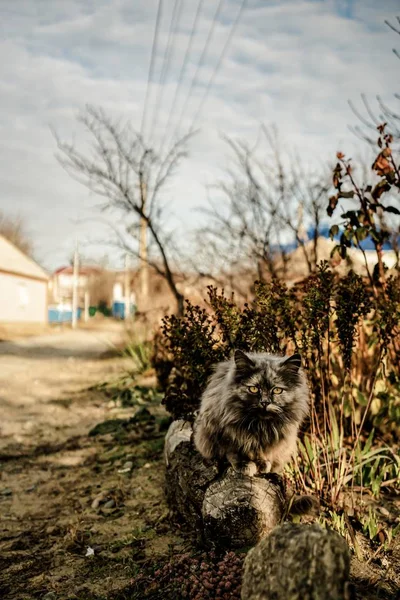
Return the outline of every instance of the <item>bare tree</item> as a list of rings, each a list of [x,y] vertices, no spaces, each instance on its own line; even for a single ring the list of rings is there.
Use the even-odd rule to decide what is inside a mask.
[[[378,144],[381,137],[376,134],[384,124],[386,133],[391,136],[392,150],[399,152],[400,136],[400,110],[389,106],[378,93],[376,97],[377,107],[373,108],[370,103],[365,94],[361,95],[362,105],[361,110],[357,108],[353,102],[349,101],[350,106],[359,123],[350,127],[351,131],[361,139],[367,142],[375,153],[378,146],[381,151],[382,147]],[[399,269],[400,251],[400,224],[396,215],[383,213],[385,212],[379,206],[376,211],[380,229],[385,234],[390,245],[396,256],[396,265]],[[400,35],[400,18],[398,15],[396,25],[386,20],[385,23],[392,31]],[[400,60],[400,52],[394,48],[393,53]],[[393,95],[398,102],[400,99],[400,94],[396,93]],[[366,179],[371,179],[371,174],[368,168]],[[372,176],[372,181],[375,185],[378,179]],[[375,170],[376,160],[371,168]]]
[[[387,133],[391,134],[395,142],[400,143],[400,111],[392,108],[385,102],[379,94],[376,96],[377,108],[373,109],[365,94],[361,95],[362,107],[360,111],[351,100],[349,104],[359,123],[349,128],[360,138],[367,142],[372,146],[376,147],[377,139],[376,130],[383,123],[387,124],[386,129]],[[391,30],[400,35],[400,17],[397,17],[397,24],[395,25],[388,21],[384,22]],[[400,59],[400,52],[394,48],[393,51],[396,57]],[[396,100],[400,100],[400,95],[396,92],[394,96]]]
[[[218,183],[214,188],[217,193],[217,198],[210,201],[211,207],[202,211],[210,218],[210,223],[204,228],[202,233],[207,236],[209,247],[214,255],[224,257],[226,271],[232,270],[249,269],[255,272],[259,278],[263,278],[266,270],[272,276],[276,275],[273,250],[271,246],[271,242],[275,225],[274,217],[278,209],[276,197],[266,192],[268,188],[264,179],[266,174],[259,164],[253,152],[245,142],[224,138],[232,151],[234,163],[227,173],[228,177]]]
[[[118,239],[118,245],[126,251],[144,260],[159,274],[165,278],[176,301],[178,315],[182,314],[184,307],[183,296],[177,287],[174,266],[175,251],[170,234],[166,231],[164,215],[160,201],[160,193],[182,160],[187,154],[186,148],[189,135],[183,137],[172,146],[164,158],[157,156],[153,150],[146,147],[142,137],[128,124],[121,125],[113,120],[100,108],[88,106],[79,119],[86,129],[94,143],[92,152],[78,150],[75,146],[63,141],[55,134],[59,152],[56,157],[67,172],[97,195],[105,199],[99,205],[100,210],[112,212],[123,217],[123,227],[113,227]],[[143,255],[143,224],[149,233],[149,252]]]
[[[218,198],[205,213],[210,217],[210,222],[202,233],[208,237],[208,244],[214,254],[230,258],[230,266],[236,260],[236,267],[240,264],[253,270],[259,278],[285,276],[288,262],[286,247],[289,240],[294,238],[297,244],[302,250],[308,271],[313,272],[318,262],[318,242],[322,218],[325,212],[326,194],[330,186],[328,168],[322,168],[315,171],[306,168],[300,159],[282,151],[277,129],[261,127],[268,146],[268,155],[263,160],[257,157],[255,151],[244,142],[225,138],[233,153],[234,165],[228,172],[228,178],[214,186],[225,200]],[[310,249],[304,224],[307,220],[311,227],[313,242]]]
[[[27,229],[25,221],[21,216],[8,216],[0,210],[0,235],[2,235],[27,255],[31,257],[33,256],[33,243],[30,235]]]

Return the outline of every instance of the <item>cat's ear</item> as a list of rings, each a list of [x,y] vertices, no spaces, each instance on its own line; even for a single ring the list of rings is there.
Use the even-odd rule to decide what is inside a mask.
[[[287,358],[280,366],[286,370],[296,373],[297,373],[301,366],[301,358],[300,354],[297,353]]]
[[[236,349],[234,353],[234,359],[236,367],[236,370],[242,373],[246,373],[250,371],[254,368],[255,364],[250,357],[246,355],[242,350]]]

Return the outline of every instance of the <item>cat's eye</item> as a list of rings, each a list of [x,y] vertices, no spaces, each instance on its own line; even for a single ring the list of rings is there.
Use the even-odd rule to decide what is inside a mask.
[[[272,391],[272,392],[274,395],[278,395],[282,393],[283,392],[283,388],[278,387],[274,387]]]
[[[248,386],[248,389],[251,394],[258,394],[259,392],[259,388],[256,386]]]

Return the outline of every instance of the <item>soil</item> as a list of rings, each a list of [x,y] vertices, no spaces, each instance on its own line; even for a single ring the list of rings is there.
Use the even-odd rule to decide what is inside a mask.
[[[165,414],[158,403],[150,407],[150,412],[127,428],[119,426],[143,407],[120,408],[102,389],[88,389],[93,384],[118,378],[129,370],[130,362],[116,355],[115,349],[124,342],[123,326],[111,322],[91,331],[72,331],[0,344],[0,410],[1,414],[0,469],[0,598],[24,600],[35,598],[80,599],[111,598],[129,587],[133,575],[143,562],[181,546],[184,541],[166,526],[167,509],[163,499],[162,450],[166,424]],[[94,426],[106,420],[116,426],[108,433],[89,435]],[[141,385],[153,385],[153,379],[144,379]]]
[[[110,386],[98,385],[105,381],[118,381],[130,370],[131,363],[116,352],[124,343],[125,333],[122,325],[109,321],[88,330],[68,331],[0,343],[0,535],[0,599],[5,600],[138,600],[144,598],[164,598],[162,587],[156,587],[154,592],[134,585],[135,578],[143,576],[148,583],[156,568],[193,549],[190,538],[176,525],[171,525],[163,491],[163,440],[169,420],[156,395],[145,393],[155,385],[151,372],[139,381],[144,397],[123,408],[120,398],[110,393]],[[358,598],[396,600],[400,585],[400,545],[397,537],[386,552],[364,543],[362,560],[353,559],[352,572]],[[386,517],[390,522],[399,517],[399,497],[385,499]]]

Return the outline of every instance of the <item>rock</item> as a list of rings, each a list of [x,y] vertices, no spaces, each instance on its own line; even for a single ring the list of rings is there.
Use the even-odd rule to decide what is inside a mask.
[[[130,472],[133,468],[134,464],[132,461],[128,461],[123,464],[123,466],[118,471],[118,473],[126,473]]]
[[[11,496],[13,493],[12,489],[8,488],[4,488],[4,489],[0,491],[0,495],[5,496]]]
[[[110,499],[104,504],[103,508],[108,509],[114,508],[116,505],[115,501],[114,499]]]
[[[390,517],[390,513],[389,510],[382,506],[381,507],[377,507],[377,510],[385,517]]]
[[[318,525],[306,525],[287,523],[274,529],[272,533],[248,553],[244,565],[244,572],[241,596],[242,600],[349,600],[351,596],[349,580],[350,564],[350,555],[347,545],[342,537],[335,532],[323,529]]]
[[[107,498],[108,494],[106,491],[104,491],[102,492],[96,496],[91,505],[92,508],[95,509],[99,508],[100,505],[104,503],[104,502]]]

